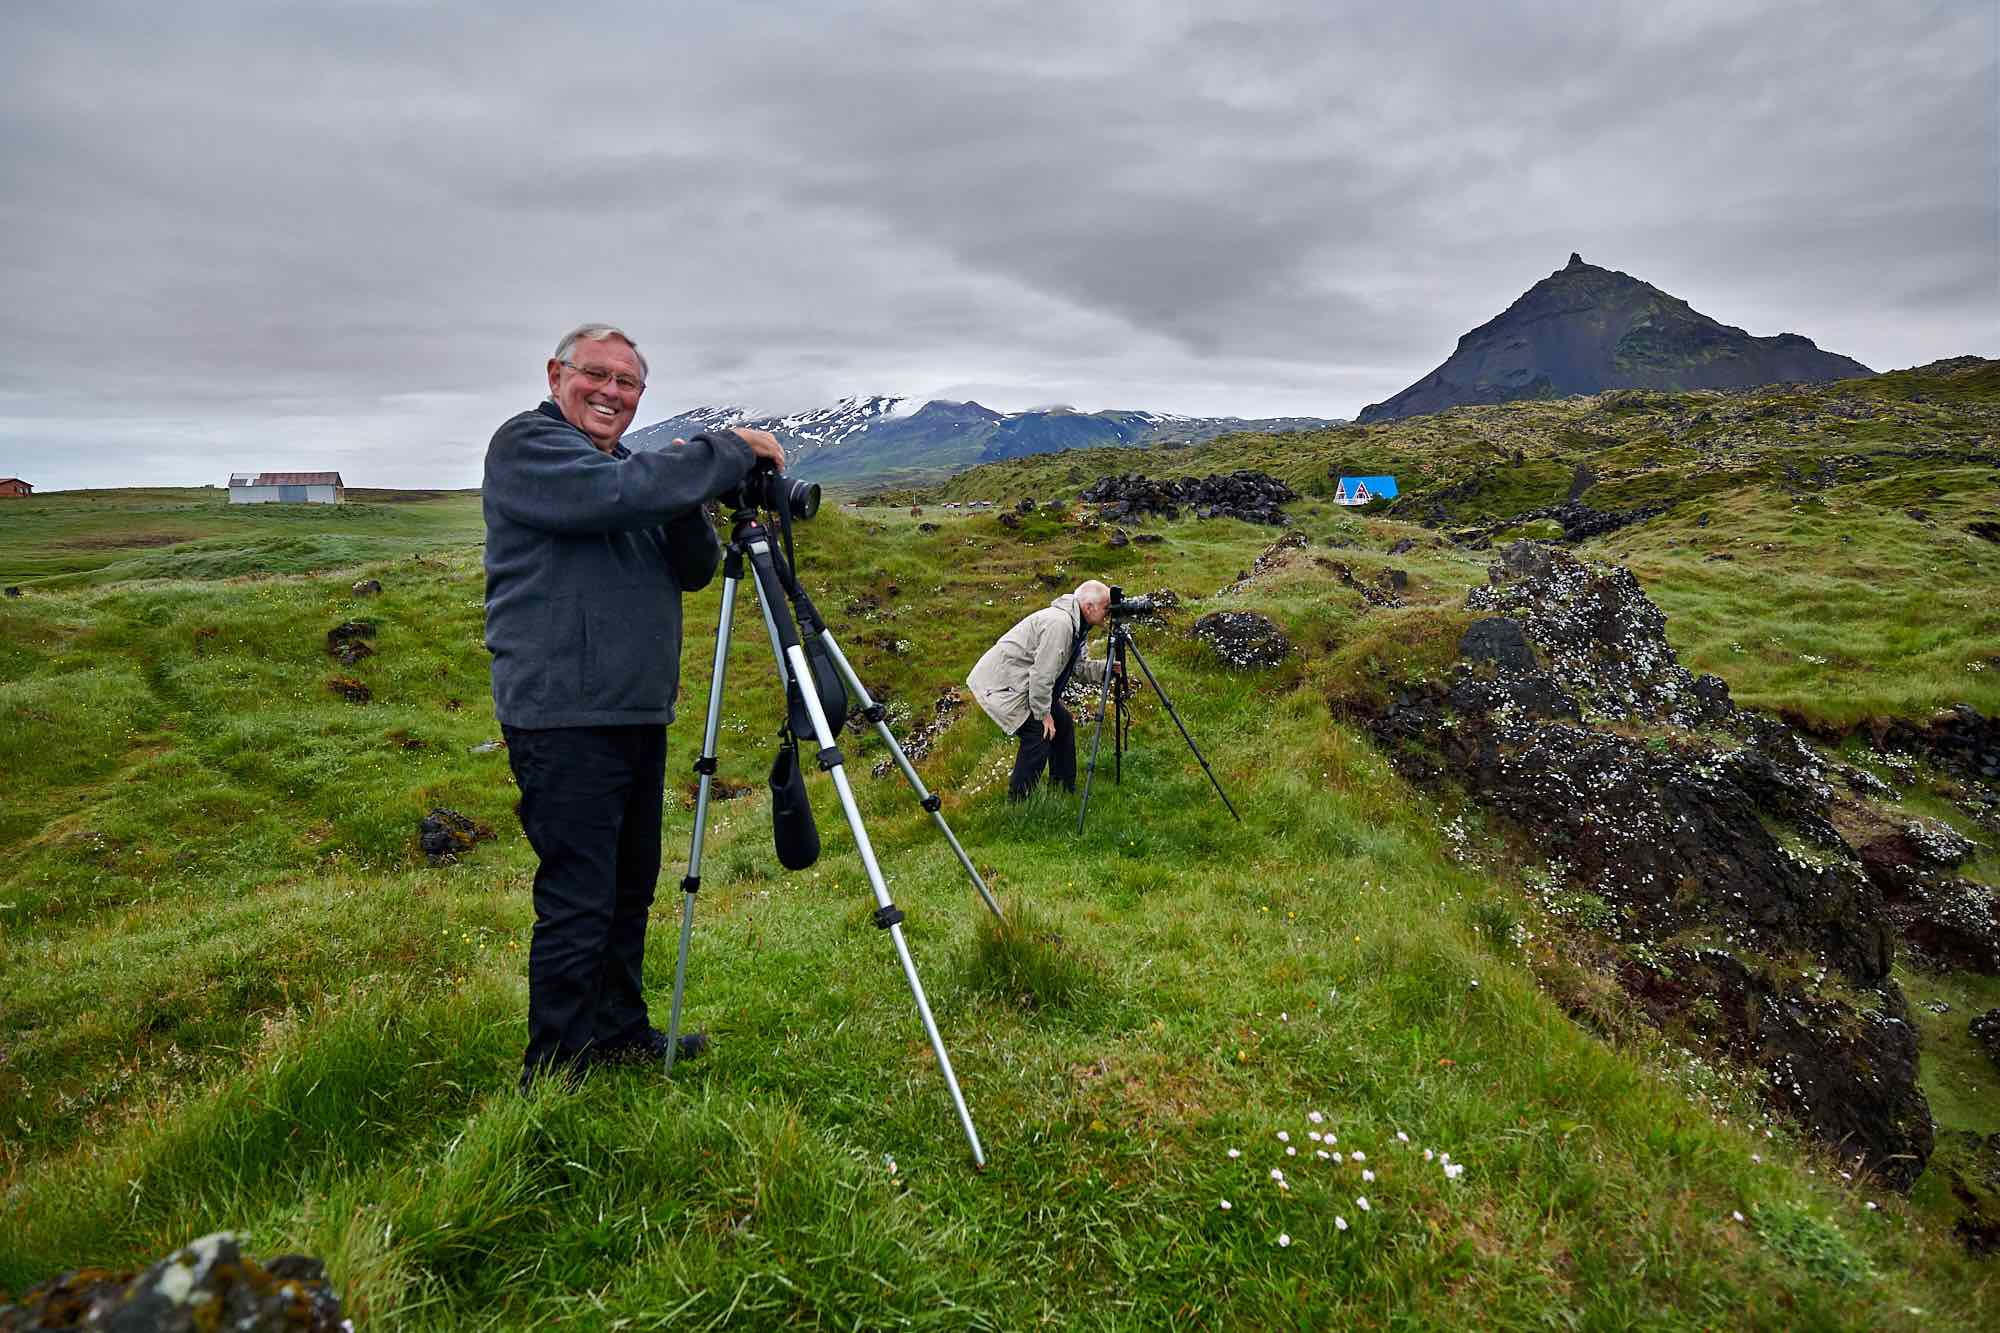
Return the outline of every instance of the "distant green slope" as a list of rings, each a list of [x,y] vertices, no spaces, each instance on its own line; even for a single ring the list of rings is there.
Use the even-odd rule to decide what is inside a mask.
[[[0,502],[0,583],[58,586],[148,578],[220,578],[254,573],[287,574],[341,568],[481,538],[483,525],[477,491],[398,491],[350,489],[346,503],[335,505],[279,504],[231,505],[223,487],[88,490],[44,493],[24,500]]]

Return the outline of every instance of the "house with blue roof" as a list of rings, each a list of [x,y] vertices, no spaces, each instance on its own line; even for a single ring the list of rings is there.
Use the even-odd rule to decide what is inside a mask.
[[[1396,498],[1398,491],[1395,476],[1343,476],[1339,478],[1336,490],[1335,503],[1343,505],[1363,505],[1375,499],[1387,500]]]

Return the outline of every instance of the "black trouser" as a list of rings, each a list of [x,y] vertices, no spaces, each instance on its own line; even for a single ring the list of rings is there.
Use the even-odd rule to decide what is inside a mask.
[[[650,1024],[641,988],[646,925],[661,861],[661,828],[666,740],[664,725],[531,730],[503,726],[510,762],[521,792],[520,815],[525,834],[540,859],[534,882],[535,922],[529,956],[528,1040],[524,1060],[524,1083],[550,1064],[581,1065],[593,1049],[643,1040]]]
[[[1076,779],[1074,718],[1060,702],[1052,702],[1051,715],[1055,722],[1054,738],[1045,737],[1043,721],[1031,716],[1015,734],[1019,739],[1019,748],[1009,784],[1009,794],[1012,799],[1025,799],[1047,767],[1051,782],[1074,792]]]

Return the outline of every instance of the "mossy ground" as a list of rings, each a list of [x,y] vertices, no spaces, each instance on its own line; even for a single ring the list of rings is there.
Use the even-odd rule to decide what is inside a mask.
[[[1949,1199],[1873,1194],[1759,1115],[1756,1094],[1639,1027],[1478,817],[1410,790],[1342,712],[1451,657],[1485,559],[1405,523],[1305,500],[1293,512],[1313,544],[1225,596],[1276,533],[1228,521],[1147,524],[1168,541],[1114,549],[1062,513],[997,520],[829,508],[799,532],[803,574],[861,675],[910,727],[1012,620],[1089,575],[1187,599],[1140,644],[1245,820],[1232,821],[1154,700],[1139,697],[1121,783],[1098,782],[1081,840],[1072,799],[1002,800],[1012,744],[969,708],[922,764],[952,826],[1016,920],[1000,932],[898,775],[868,779],[880,742],[847,743],[861,809],[992,1165],[975,1174],[829,788],[812,782],[826,852],[813,872],[778,873],[762,794],[714,807],[689,980],[690,1016],[717,1044],[668,1082],[635,1070],[517,1097],[532,856],[519,835],[486,692],[478,561],[463,500],[379,507],[389,552],[319,574],[261,568],[291,519],[253,521],[230,559],[139,582],[79,567],[0,605],[0,995],[0,1287],[16,1289],[82,1262],[140,1262],[211,1228],[248,1230],[253,1251],[322,1254],[363,1327],[882,1326],[1982,1327],[1996,1309],[1994,1274],[1948,1242]],[[1681,512],[1586,550],[1633,562],[1690,665],[1722,674],[1742,700],[1845,717],[1848,689],[1901,714],[1966,699],[1992,712],[1994,676],[1964,669],[1992,637],[1994,556],[1932,550],[1961,515],[1995,507],[1990,488],[1943,489],[1932,528],[1885,511],[1842,515],[1886,585],[1972,597],[1927,634],[1871,625],[1912,600],[1861,601],[1809,566],[1789,498],[1748,486],[1711,500],[1706,540],[1778,544],[1755,590],[1647,533],[1680,534]],[[1174,472],[1265,466],[1309,487],[1339,457],[1449,485],[1449,459],[1405,468],[1461,414],[1312,443],[1246,439],[1156,457]],[[778,707],[767,655],[748,608],[740,612],[721,739],[721,775],[761,793]],[[1228,605],[1272,614],[1302,650],[1274,673],[1235,676],[1186,634],[1195,615]],[[716,597],[692,596],[669,778],[685,790],[706,692]],[[673,800],[647,983],[664,1019],[690,813]],[[444,803],[502,831],[454,867],[423,864],[415,821]],[[951,485],[1047,498],[1106,460],[1070,454]],[[1410,572],[1402,609],[1366,610],[1323,561]],[[1529,445],[1588,406],[1541,402],[1480,412]],[[377,622],[376,656],[339,668],[324,653],[325,630],[357,615]],[[36,497],[75,532],[97,523],[88,497]],[[25,540],[0,527],[0,565],[22,571]],[[337,672],[371,687],[366,706],[327,691]],[[1335,1167],[1309,1132],[1367,1156]],[[1467,1165],[1449,1180],[1424,1147]]]

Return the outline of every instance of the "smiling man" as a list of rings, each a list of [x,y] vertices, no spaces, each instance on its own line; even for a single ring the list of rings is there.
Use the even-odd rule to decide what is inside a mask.
[[[747,429],[706,433],[658,451],[631,452],[620,443],[646,387],[647,365],[633,339],[610,325],[584,325],[564,336],[547,365],[549,398],[501,425],[488,447],[482,491],[485,521],[486,627],[495,708],[518,786],[522,826],[538,857],[523,1090],[550,1069],[580,1070],[593,1063],[664,1057],[665,1038],[651,1026],[641,987],[645,930],[660,864],[665,745],[679,682],[682,593],[706,586],[719,566],[722,550],[701,505],[734,489],[760,460],[783,467],[783,448],[768,432]],[[704,1040],[690,1033],[681,1054],[698,1052]]]

